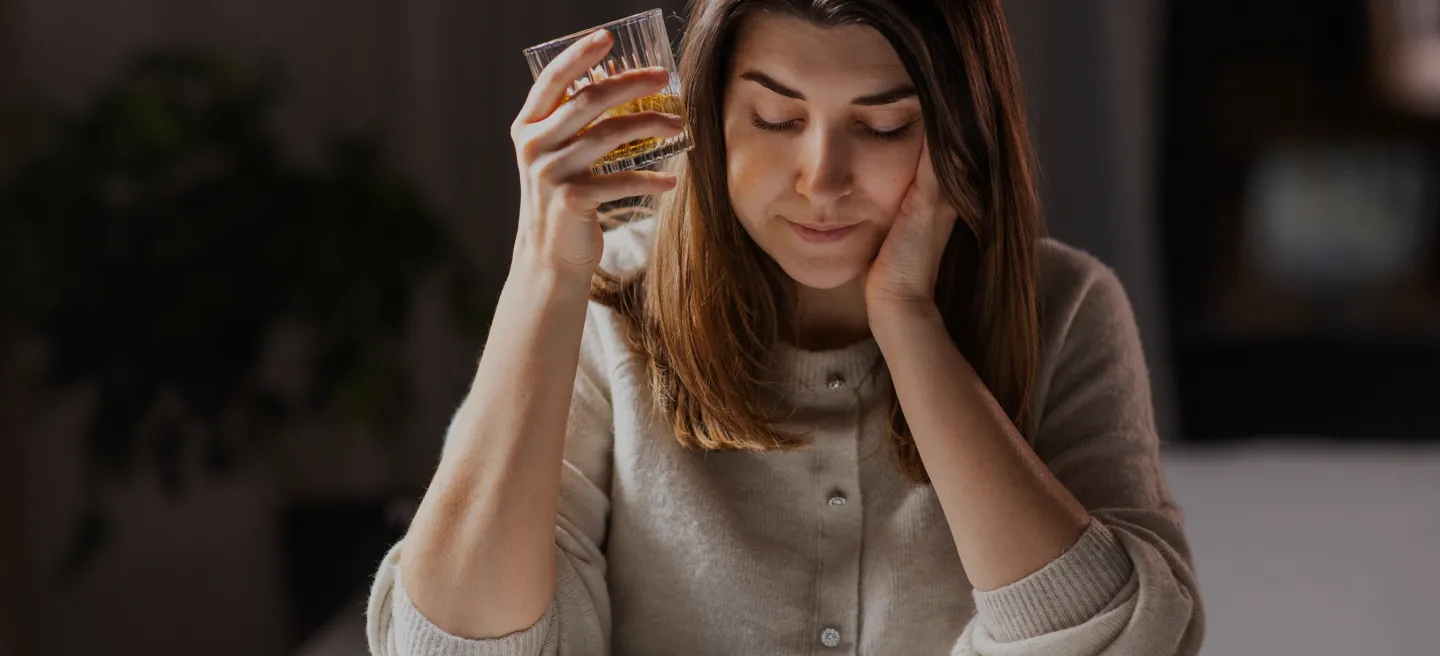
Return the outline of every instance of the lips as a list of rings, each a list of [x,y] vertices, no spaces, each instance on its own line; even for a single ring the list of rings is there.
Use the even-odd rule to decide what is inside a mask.
[[[800,238],[810,243],[832,243],[843,239],[856,231],[860,224],[853,224],[835,227],[826,227],[802,224],[787,220],[787,222]]]

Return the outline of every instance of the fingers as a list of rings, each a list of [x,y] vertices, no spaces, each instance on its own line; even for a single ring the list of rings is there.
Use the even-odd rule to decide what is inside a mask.
[[[585,86],[564,102],[565,89],[603,58],[608,51],[610,38],[605,30],[597,30],[596,34],[608,35],[596,42],[587,37],[576,41],[541,72],[511,130],[521,165],[548,160],[545,165],[551,170],[577,172],[586,169],[607,152],[629,141],[648,136],[670,137],[681,133],[680,119],[655,112],[642,112],[647,118],[624,120],[607,125],[614,117],[596,122],[611,109],[660,91],[670,82],[670,74],[663,68],[638,69],[617,74]],[[568,153],[556,152],[568,148]]]
[[[561,171],[576,173],[589,170],[593,163],[617,148],[629,142],[649,137],[667,139],[681,134],[684,128],[683,119],[676,115],[650,111],[611,117],[601,121],[558,151],[557,157],[566,162],[558,167]]]
[[[540,123],[541,138],[554,141],[557,145],[579,133],[611,109],[640,98],[657,93],[669,83],[669,74],[664,68],[650,68],[623,72],[583,88],[568,102],[556,109],[553,114]]]
[[[926,210],[931,219],[932,238],[942,247],[948,241],[958,217],[958,210],[949,200],[945,190],[939,182],[935,172],[927,138],[922,145],[920,166],[917,171],[917,183],[921,185],[922,196],[928,206]]]
[[[674,188],[677,179],[673,174],[649,171],[627,171],[618,173],[590,177],[572,181],[563,186],[562,201],[572,212],[583,213],[592,212],[604,203],[631,197],[661,193]]]
[[[928,140],[922,140],[922,147],[917,160],[917,169],[910,185],[902,200],[900,213],[902,218],[919,215],[928,214],[933,206],[933,197],[936,186],[932,163],[929,156]]]
[[[577,40],[547,65],[535,81],[516,120],[517,125],[540,121],[550,114],[562,101],[567,88],[588,70],[601,62],[611,46],[613,38],[607,30],[601,29],[585,37]]]
[[[928,144],[928,139],[923,139],[914,183],[922,198],[932,198],[938,187]]]
[[[936,214],[937,218],[949,218],[937,216],[943,214],[954,215],[956,210],[949,201],[945,192],[939,182],[935,172],[931,153],[927,138],[922,143],[914,185],[917,198],[925,207],[921,208],[928,213]]]

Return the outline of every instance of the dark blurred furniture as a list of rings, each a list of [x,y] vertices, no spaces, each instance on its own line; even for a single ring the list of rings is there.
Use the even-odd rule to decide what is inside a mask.
[[[1440,368],[1440,254],[1434,196],[1440,149],[1440,122],[1388,97],[1382,83],[1387,67],[1366,0],[1210,0],[1170,3],[1165,30],[1161,197],[1161,228],[1181,433],[1190,442],[1213,442],[1260,435],[1311,435],[1360,440],[1440,440],[1440,402],[1433,377]]]

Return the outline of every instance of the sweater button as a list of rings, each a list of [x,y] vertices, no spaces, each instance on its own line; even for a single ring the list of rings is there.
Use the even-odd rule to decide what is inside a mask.
[[[821,643],[828,648],[833,648],[839,645],[841,637],[839,631],[832,627],[826,627],[821,634]]]
[[[826,385],[829,390],[838,390],[844,387],[846,382],[843,376],[838,373],[832,373],[827,377]]]

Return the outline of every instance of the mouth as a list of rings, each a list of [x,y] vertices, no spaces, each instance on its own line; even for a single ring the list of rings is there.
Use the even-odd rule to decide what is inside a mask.
[[[830,243],[838,241],[848,236],[857,230],[860,224],[858,223],[842,226],[819,226],[797,223],[787,219],[786,221],[801,239],[813,243]]]

